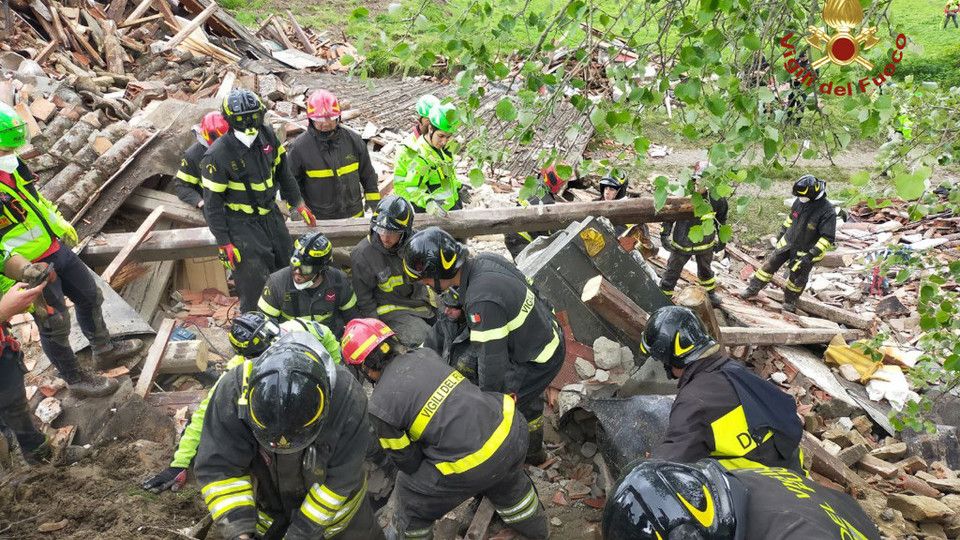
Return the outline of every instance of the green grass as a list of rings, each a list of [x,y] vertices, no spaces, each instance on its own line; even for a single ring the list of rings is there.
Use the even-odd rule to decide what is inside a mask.
[[[935,80],[947,86],[960,86],[960,31],[951,25],[942,30],[944,18],[943,9],[946,0],[894,0],[890,12],[890,18],[895,28],[899,28],[908,38],[912,44],[917,46],[915,50],[908,49],[905,59],[896,76],[911,74],[924,80]]]

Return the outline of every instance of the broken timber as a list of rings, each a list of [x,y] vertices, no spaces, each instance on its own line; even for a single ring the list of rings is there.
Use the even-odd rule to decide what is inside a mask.
[[[557,230],[592,215],[604,216],[614,223],[639,223],[688,219],[693,216],[692,204],[685,198],[670,198],[659,212],[655,211],[652,197],[622,200],[572,203],[533,207],[482,208],[450,212],[446,218],[418,214],[416,226],[421,229],[430,226],[440,226],[455,237],[467,237],[508,232]],[[216,255],[216,241],[206,227],[165,231],[157,231],[135,251],[133,259],[139,261],[178,259]],[[319,222],[317,229],[323,231],[335,246],[352,247],[369,233],[369,218],[350,218]],[[102,264],[113,258],[131,238],[131,233],[104,234],[103,241],[92,241],[81,255],[90,264]],[[314,231],[302,222],[288,224],[291,234],[298,235]]]
[[[789,329],[758,327],[720,327],[723,344],[728,346],[747,345],[763,346],[772,345],[789,345],[822,344],[828,343],[838,334],[843,335],[845,339],[852,340],[862,338],[862,332],[855,330],[839,330],[808,328]]]
[[[104,281],[110,284],[117,273],[129,260],[131,255],[135,250],[146,238],[149,235],[157,221],[164,213],[165,207],[162,205],[156,207],[138,228],[128,244],[121,250],[112,262],[108,266],[101,275]]]
[[[164,355],[167,345],[176,325],[176,319],[164,319],[153,343],[150,347],[139,378],[134,391],[141,397],[145,397],[149,393]]]
[[[677,305],[686,307],[694,311],[705,325],[712,336],[719,341],[723,341],[720,327],[715,315],[712,303],[709,298],[705,289],[697,285],[691,285],[684,288],[675,294],[673,301]]]
[[[632,339],[639,343],[649,315],[632,300],[600,275],[589,280],[584,286],[580,300],[610,324],[620,329]]]
[[[484,497],[477,509],[466,533],[465,540],[483,540],[486,536],[487,530],[493,517],[495,508],[489,498]]]

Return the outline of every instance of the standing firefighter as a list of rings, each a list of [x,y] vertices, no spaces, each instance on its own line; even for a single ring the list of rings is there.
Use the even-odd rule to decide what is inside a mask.
[[[344,357],[350,363],[360,365],[365,375],[375,386],[370,401],[370,414],[380,445],[400,470],[395,487],[398,506],[394,522],[401,539],[431,539],[433,523],[471,497],[483,494],[489,498],[506,524],[531,539],[547,539],[549,531],[543,509],[533,485],[523,468],[528,436],[525,421],[517,411],[512,397],[499,393],[482,391],[459,372],[444,364],[433,350],[424,348],[409,350],[398,341],[390,328],[377,319],[360,319],[349,322],[342,341]]]
[[[664,222],[661,234],[661,244],[671,253],[659,287],[668,296],[672,296],[673,292],[684,266],[691,257],[696,257],[699,285],[705,289],[713,305],[719,305],[721,300],[715,295],[716,279],[711,266],[714,252],[722,252],[726,244],[719,241],[717,233],[703,234],[701,240],[695,241],[690,239],[690,229],[703,222],[699,219],[674,222]],[[714,232],[727,222],[728,204],[726,198],[713,198],[707,189],[699,193],[713,208]],[[695,185],[708,165],[708,162],[697,162],[691,182]]]
[[[348,277],[340,269],[331,267],[333,246],[322,233],[311,233],[302,236],[295,243],[289,266],[275,272],[269,276],[258,304],[259,309],[270,317],[281,321],[298,318],[304,318],[322,323],[328,327],[339,337],[346,322],[361,315],[356,307],[357,299]]]
[[[181,161],[180,167],[176,175],[175,191],[178,198],[189,205],[199,208],[203,208],[203,187],[201,183],[201,162],[208,149],[216,139],[225,134],[230,128],[220,111],[205,114],[199,126],[193,127],[197,140],[186,151]]]
[[[554,165],[540,170],[538,188],[539,194],[535,194],[527,199],[518,200],[518,206],[527,207],[542,205],[551,205],[557,202],[556,198],[562,189],[566,181],[558,176]],[[532,242],[534,238],[551,235],[553,231],[540,231],[536,232],[526,232],[508,233],[504,235],[505,244],[508,250],[515,259],[524,248]]]
[[[441,215],[448,211],[462,208],[460,197],[461,182],[457,177],[454,165],[454,155],[451,143],[459,123],[458,111],[452,104],[434,105],[430,112],[430,125],[427,131],[418,139],[413,157],[409,161],[402,175],[395,172],[394,187],[398,195],[410,201],[418,212],[426,212],[436,215]]]
[[[70,248],[78,243],[77,231],[60,213],[57,207],[37,192],[32,172],[15,151],[27,143],[27,125],[12,108],[0,103],[0,259],[4,276],[0,281],[0,287],[5,293],[17,280],[35,285],[47,281],[42,294],[45,305],[35,308],[34,313],[39,329],[41,345],[44,353],[55,366],[73,394],[79,397],[108,395],[119,387],[116,381],[95,374],[80,366],[69,343],[70,327],[70,313],[66,303],[67,297],[73,302],[81,331],[91,344],[94,363],[98,369],[108,369],[115,366],[116,362],[137,352],[142,348],[142,341],[135,339],[120,341],[112,340],[104,322],[102,310],[103,296],[88,268]]]
[[[486,391],[501,392],[517,396],[517,408],[527,418],[530,434],[527,463],[540,464],[547,458],[543,446],[543,392],[562,367],[565,351],[563,335],[550,307],[539,297],[525,277],[514,265],[499,255],[484,253],[471,257],[466,248],[442,229],[431,227],[414,235],[403,251],[404,270],[411,279],[418,280],[440,292],[456,286],[462,300],[472,343],[478,344],[478,378],[480,388]]]
[[[836,211],[833,205],[826,197],[825,182],[811,175],[804,175],[795,182],[792,192],[797,198],[792,206],[790,214],[783,223],[775,249],[764,261],[761,267],[755,271],[748,286],[739,296],[746,299],[757,295],[770,281],[783,264],[789,262],[790,273],[784,293],[783,311],[795,312],[797,302],[807,283],[814,264],[822,260],[835,241],[836,221]]]
[[[391,195],[382,200],[373,216],[369,235],[359,243],[351,253],[352,281],[357,297],[357,305],[363,317],[378,318],[394,329],[402,343],[409,346],[418,346],[423,343],[430,330],[430,321],[434,316],[434,311],[429,302],[429,292],[423,284],[406,281],[399,252],[403,244],[413,235],[414,213],[412,205],[404,199]]]
[[[380,199],[377,174],[372,164],[366,145],[359,134],[340,125],[341,108],[337,96],[326,90],[319,90],[311,94],[307,102],[308,129],[291,143],[289,152],[291,172],[296,179],[306,204],[317,218],[323,220],[363,216],[364,204],[372,210]]]
[[[723,354],[720,345],[709,335],[700,319],[688,307],[668,306],[657,309],[650,318],[641,339],[640,352],[664,364],[670,377],[679,379],[677,396],[672,406],[665,440],[653,450],[653,457],[680,462],[691,462],[712,456],[729,469],[760,467],[787,467],[802,472],[799,444],[803,431],[793,398],[771,383],[760,378],[746,367]]]
[[[366,483],[363,465],[372,432],[367,418],[367,402],[361,384],[342,366],[335,363],[321,343],[307,332],[293,332],[277,339],[255,362],[249,360],[225,374],[210,397],[194,469],[206,504],[224,539],[261,538],[341,538],[345,540],[373,540],[385,538],[376,523],[366,495]]]
[[[209,227],[219,246],[220,258],[233,273],[242,311],[253,311],[267,275],[285,265],[292,248],[292,240],[276,204],[277,192],[296,209],[309,225],[315,226],[316,221],[311,211],[303,204],[295,179],[290,175],[286,160],[286,151],[271,127],[263,122],[266,109],[259,97],[247,90],[233,90],[222,103],[222,112],[231,128],[230,132],[215,141],[205,155],[201,165],[202,183],[204,190],[204,208]]]
[[[427,94],[420,97],[416,103],[416,121],[412,130],[404,140],[395,159],[394,174],[396,178],[405,178],[407,174],[409,164],[417,155],[420,139],[429,131],[430,123],[429,115],[432,109],[436,106],[440,106],[440,100],[435,96]]]

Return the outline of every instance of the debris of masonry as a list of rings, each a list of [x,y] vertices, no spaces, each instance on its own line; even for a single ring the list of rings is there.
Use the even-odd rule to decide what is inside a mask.
[[[0,153],[18,159],[12,170],[0,169],[3,208],[13,199],[45,236],[26,242],[0,217],[0,248],[22,267],[6,262],[2,287],[10,297],[46,283],[27,308],[4,319],[0,381],[0,537],[182,538],[393,537],[446,539],[602,538],[603,513],[622,478],[639,478],[660,460],[691,464],[684,474],[728,474],[753,487],[771,478],[732,471],[745,462],[784,471],[778,481],[835,498],[839,515],[871,538],[951,538],[960,536],[960,442],[955,390],[915,387],[909,372],[920,360],[919,277],[901,278],[883,262],[896,255],[958,260],[960,216],[942,212],[914,221],[907,202],[841,208],[828,183],[812,175],[799,176],[783,209],[783,230],[761,246],[723,243],[715,234],[691,241],[692,202],[673,196],[657,211],[647,181],[610,174],[567,178],[538,162],[544,150],[557,149],[565,164],[590,157],[591,119],[564,101],[556,107],[532,146],[506,145],[506,156],[478,187],[466,180],[473,165],[448,142],[471,136],[457,125],[457,83],[431,76],[385,79],[374,85],[347,76],[345,56],[362,62],[353,44],[276,14],[249,30],[211,1],[10,2],[15,39],[0,50],[0,129],[21,129],[24,141],[10,146],[0,133]],[[897,429],[889,418],[927,393],[942,391],[931,434]],[[518,195],[531,170],[542,188],[528,201]],[[502,89],[488,93],[480,113],[492,121]],[[727,201],[709,199],[719,227],[727,220]],[[654,165],[673,149],[652,144],[647,152]],[[573,51],[559,49],[552,69],[572,62]],[[623,44],[618,62],[637,62],[639,56]],[[882,334],[876,355],[862,346]],[[694,178],[709,164],[690,162]]]

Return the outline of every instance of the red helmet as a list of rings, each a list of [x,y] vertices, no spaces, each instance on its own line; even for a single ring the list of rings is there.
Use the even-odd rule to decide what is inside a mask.
[[[346,324],[341,342],[342,355],[345,362],[352,365],[358,365],[363,363],[369,354],[395,333],[384,323],[377,319],[365,318],[363,319],[353,319]]]
[[[554,165],[541,169],[541,175],[544,183],[552,194],[557,194],[562,188],[565,182],[565,180],[559,176]]]
[[[212,144],[216,139],[229,131],[229,125],[221,112],[216,111],[205,114],[200,124],[200,134],[208,145]]]
[[[337,97],[332,93],[326,90],[320,90],[314,91],[307,100],[307,118],[312,119],[321,119],[336,118],[340,116],[341,110]]]

